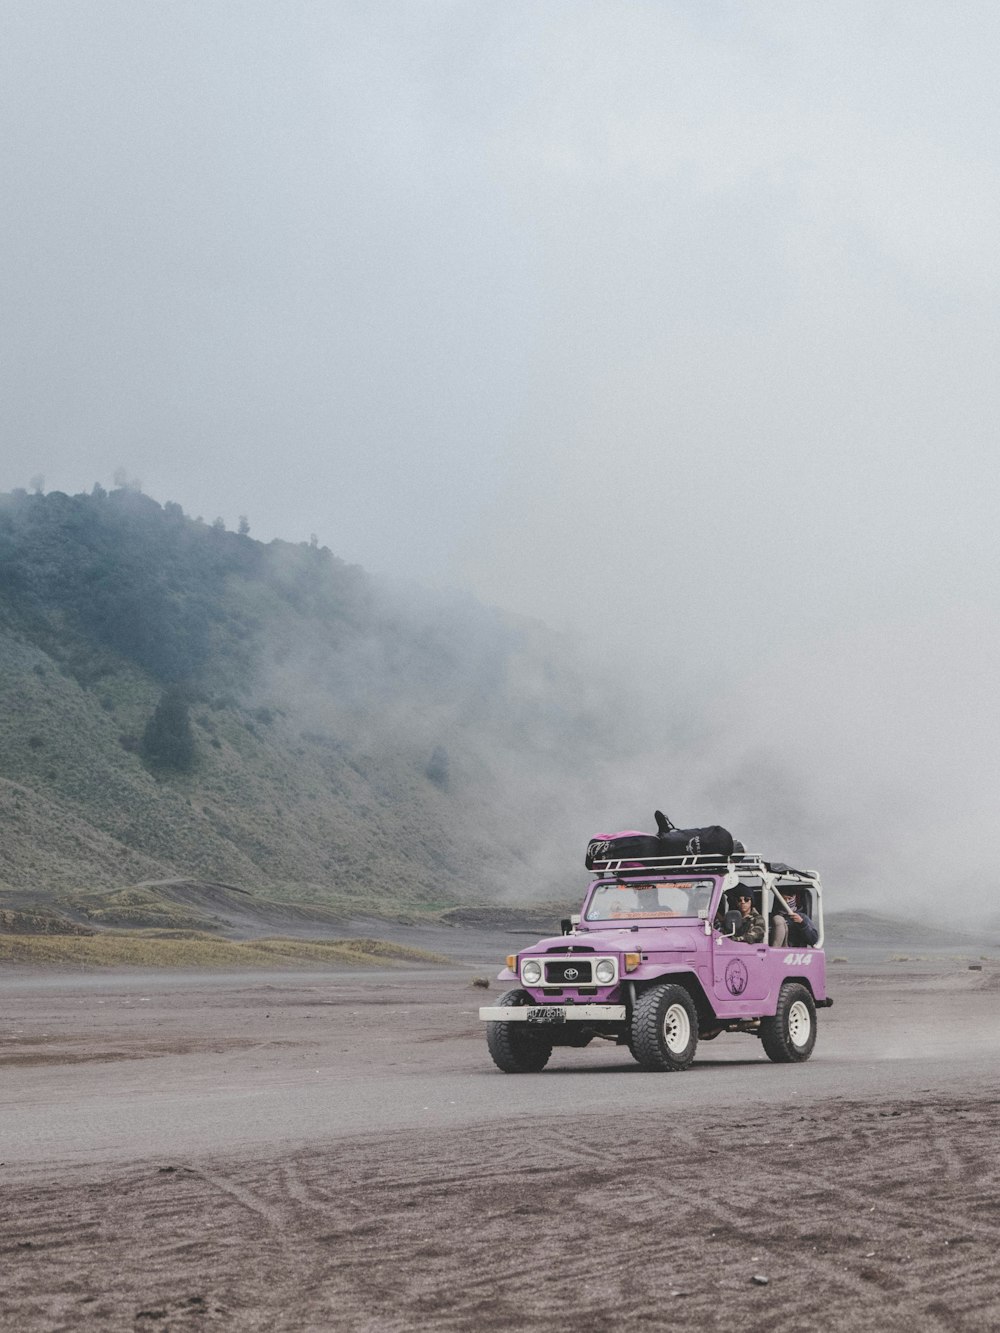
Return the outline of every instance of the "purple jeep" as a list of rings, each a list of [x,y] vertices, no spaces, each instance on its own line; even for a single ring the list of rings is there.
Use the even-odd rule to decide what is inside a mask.
[[[772,1062],[800,1062],[809,1058],[817,1038],[817,1009],[833,1004],[826,991],[820,876],[741,852],[723,860],[703,855],[598,864],[580,914],[563,922],[563,935],[546,939],[508,958],[499,980],[517,983],[494,1004],[480,1008],[492,1061],[506,1073],[540,1072],[556,1046],[583,1047],[596,1037],[625,1046],[643,1068],[659,1071],[683,1070],[692,1063],[699,1039],[710,1040],[727,1031],[758,1036]]]

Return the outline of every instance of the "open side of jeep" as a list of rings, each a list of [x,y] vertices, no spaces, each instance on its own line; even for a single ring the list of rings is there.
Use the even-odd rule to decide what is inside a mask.
[[[509,957],[497,980],[515,984],[493,1004],[479,1009],[493,1063],[507,1073],[540,1072],[556,1046],[581,1047],[598,1038],[624,1045],[643,1068],[659,1071],[683,1070],[692,1063],[699,1040],[711,1040],[728,1031],[758,1036],[772,1062],[799,1062],[810,1058],[817,1037],[817,1009],[833,1004],[826,991],[822,893],[819,876],[741,852],[728,857],[684,856],[598,863],[580,914],[563,922],[563,932]],[[762,942],[749,944],[735,936],[737,896],[748,894],[766,924]],[[815,944],[800,943],[806,930],[789,917],[793,910],[816,927]]]

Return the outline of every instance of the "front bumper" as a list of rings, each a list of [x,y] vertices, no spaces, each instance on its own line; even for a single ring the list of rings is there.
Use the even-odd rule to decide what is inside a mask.
[[[549,1002],[545,1004],[518,1006],[484,1006],[479,1008],[479,1018],[484,1021],[545,1023],[549,1021],[558,1022],[625,1022],[627,1014],[625,1005],[595,1003],[589,1004],[561,1004]],[[554,1011],[550,1016],[545,1014],[545,1010]],[[562,1016],[557,1018],[555,1011]]]

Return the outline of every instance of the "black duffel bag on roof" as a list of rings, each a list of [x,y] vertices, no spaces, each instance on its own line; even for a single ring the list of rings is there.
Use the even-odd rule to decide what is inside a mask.
[[[658,809],[654,814],[658,831],[658,840],[662,849],[659,855],[708,855],[728,858],[736,850],[742,850],[742,846],[737,846],[732,834],[722,826],[710,826],[699,828],[679,829]]]
[[[730,832],[721,826],[711,826],[693,829],[677,829],[661,811],[655,811],[658,833],[654,835],[635,830],[626,830],[611,834],[597,834],[588,844],[585,860],[587,870],[612,862],[622,863],[622,868],[634,866],[640,861],[666,857],[699,855],[727,858],[735,852],[743,852],[743,845],[734,840]]]

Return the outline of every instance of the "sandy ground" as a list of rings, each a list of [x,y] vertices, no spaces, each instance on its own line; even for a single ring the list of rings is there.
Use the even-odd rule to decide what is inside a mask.
[[[693,1068],[680,1075],[646,1074],[610,1045],[557,1053],[542,1076],[504,1077],[490,1065],[475,1009],[491,994],[470,984],[483,967],[311,975],[67,977],[21,973],[0,978],[0,1323],[6,1329],[550,1330],[667,1329],[1000,1329],[1000,1291],[994,1275],[1000,1238],[999,964],[947,958],[831,966],[834,1009],[821,1014],[817,1052],[806,1066],[770,1065],[754,1038],[730,1036],[702,1046]]]

